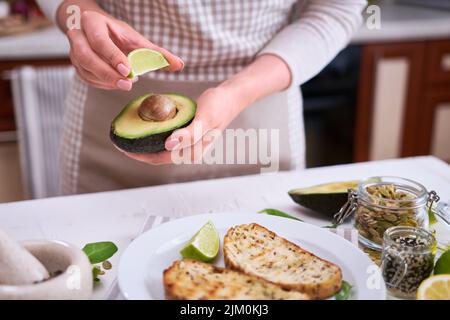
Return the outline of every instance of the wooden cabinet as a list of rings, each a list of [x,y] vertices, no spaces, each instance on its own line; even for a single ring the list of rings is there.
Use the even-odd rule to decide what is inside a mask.
[[[8,73],[15,68],[25,65],[39,66],[60,65],[65,65],[71,62],[67,59],[40,59],[38,60],[14,60],[0,61],[0,132],[11,131],[15,131],[15,125],[13,103],[11,87],[11,83],[8,77]]]
[[[422,101],[423,101],[419,115],[419,122],[417,128],[417,154],[432,154],[440,158],[450,162],[450,84],[437,87],[425,94]]]
[[[355,161],[362,161],[420,155],[433,154],[450,162],[450,135],[447,128],[450,121],[450,39],[448,40],[420,41],[364,45],[362,51],[355,137]]]
[[[418,154],[433,154],[450,162],[450,40],[427,43],[426,50],[426,59],[425,63],[426,69],[426,82],[424,85],[424,92],[421,102],[421,107],[419,113],[419,124],[417,128],[417,150]]]
[[[427,84],[440,84],[450,86],[450,40],[443,40],[439,41],[430,42],[426,43],[426,58],[425,62],[426,72],[426,78]],[[447,90],[450,90],[449,86]]]

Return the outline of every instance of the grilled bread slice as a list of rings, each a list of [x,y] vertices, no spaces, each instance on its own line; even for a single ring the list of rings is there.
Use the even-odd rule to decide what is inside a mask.
[[[307,295],[296,291],[289,291],[262,279],[231,270],[217,267],[206,263],[187,259],[175,261],[163,274],[163,281],[167,298],[181,300],[235,300],[239,299],[244,300],[266,300],[270,299],[287,300],[305,300],[310,298]]]
[[[246,225],[239,225],[232,228],[226,234],[223,247],[226,266],[232,269],[263,278],[288,290],[294,290],[308,294],[313,299],[323,299],[331,296],[340,290],[342,279],[341,269],[336,265],[320,258],[283,238],[278,236],[273,232],[257,224],[253,223]]]

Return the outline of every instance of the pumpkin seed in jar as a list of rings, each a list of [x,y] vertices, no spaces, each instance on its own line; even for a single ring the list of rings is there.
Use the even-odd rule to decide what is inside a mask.
[[[417,212],[413,209],[406,209],[412,206],[414,197],[412,195],[400,190],[393,184],[383,184],[365,187],[369,197],[369,205],[365,204],[360,204],[357,209],[355,216],[355,225],[362,237],[363,237],[378,244],[382,244],[382,238],[384,233],[389,227],[402,225],[409,226],[418,226],[419,224],[416,218]]]
[[[395,214],[387,212],[385,212],[382,217],[386,220],[390,222],[395,222],[399,219],[398,218]]]

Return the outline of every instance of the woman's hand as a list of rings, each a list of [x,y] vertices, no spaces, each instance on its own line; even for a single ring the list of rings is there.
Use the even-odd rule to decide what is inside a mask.
[[[157,46],[148,40],[132,28],[127,24],[101,12],[88,10],[81,13],[81,28],[68,30],[67,35],[70,42],[70,58],[80,77],[91,85],[98,88],[111,90],[118,89],[129,91],[132,87],[132,80],[127,78],[130,72],[130,66],[126,55],[131,51],[138,48],[149,48],[161,52],[169,62],[170,66],[165,69],[168,71],[177,71],[182,69],[184,65],[181,59],[163,48]]]
[[[187,127],[176,131],[167,139],[165,144],[167,151],[151,154],[139,154],[125,153],[128,157],[150,164],[159,164],[178,163],[180,159],[189,159],[192,163],[200,160],[213,142],[219,135],[231,122],[236,117],[246,108],[256,101],[275,92],[286,89],[291,81],[291,73],[285,62],[279,57],[267,54],[260,56],[246,68],[215,88],[209,89],[200,96],[197,101],[197,113],[192,123]]]
[[[167,151],[163,151],[158,153],[142,154],[125,153],[128,157],[150,164],[159,164],[178,163],[182,160],[188,163],[194,163],[200,161],[204,154],[221,133],[240,112],[247,106],[248,102],[230,88],[220,87],[207,89],[197,100],[197,112],[195,117],[191,124],[185,128],[180,129],[176,131],[167,139],[165,144]]]

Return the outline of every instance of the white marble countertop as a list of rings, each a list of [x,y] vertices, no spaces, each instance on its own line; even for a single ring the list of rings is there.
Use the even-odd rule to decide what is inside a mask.
[[[436,190],[444,201],[450,201],[450,165],[432,157],[418,157],[405,159],[381,161],[310,169],[301,171],[283,172],[275,174],[247,176],[167,185],[110,192],[0,204],[0,226],[15,239],[19,240],[45,238],[63,240],[81,247],[88,242],[105,241],[114,241],[120,249],[112,260],[113,266],[117,266],[120,256],[129,244],[140,232],[148,215],[158,215],[177,217],[205,213],[233,211],[240,212],[256,212],[265,208],[277,208],[297,215],[307,222],[322,226],[329,224],[330,219],[313,213],[302,208],[292,202],[286,192],[293,188],[304,187],[324,182],[357,179],[378,175],[391,175],[407,177],[423,184],[430,190]],[[96,286],[94,298],[101,299],[107,294],[115,278],[117,269],[113,267],[102,279],[102,283]],[[444,237],[443,241],[450,241],[450,233],[439,223],[436,227],[439,234]]]
[[[417,40],[443,38],[450,38],[450,11],[388,3],[381,3],[381,28],[378,30],[368,30],[365,23],[352,39],[352,43],[365,43],[395,41]],[[0,60],[25,59],[54,58],[61,58],[68,57],[69,45],[65,36],[54,27],[50,27],[33,33],[17,36],[0,38]]]
[[[42,59],[67,58],[69,51],[69,44],[64,34],[59,31],[56,27],[48,27],[34,32],[21,35],[4,37],[0,38],[0,60]]]

